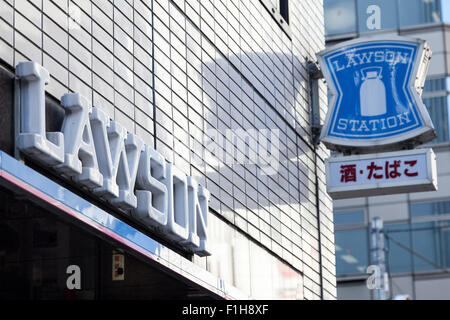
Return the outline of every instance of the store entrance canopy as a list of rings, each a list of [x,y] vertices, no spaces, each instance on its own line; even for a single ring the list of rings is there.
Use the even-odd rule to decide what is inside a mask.
[[[247,299],[238,289],[227,285],[222,280],[141,232],[70,191],[8,155],[0,150],[0,185],[18,194],[23,195],[61,218],[85,226],[86,230],[95,235],[113,241],[126,250],[144,260],[161,272],[171,276],[195,290],[197,297],[201,294],[205,297],[231,299]]]

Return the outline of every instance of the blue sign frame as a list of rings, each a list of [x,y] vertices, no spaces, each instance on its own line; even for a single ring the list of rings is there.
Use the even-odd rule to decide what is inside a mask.
[[[398,143],[410,140],[417,144],[432,140],[435,136],[434,127],[420,96],[427,70],[431,51],[423,40],[400,37],[393,37],[388,39],[369,37],[345,42],[318,53],[319,62],[331,92],[329,108],[320,139],[331,149],[335,149],[388,150],[399,148]]]

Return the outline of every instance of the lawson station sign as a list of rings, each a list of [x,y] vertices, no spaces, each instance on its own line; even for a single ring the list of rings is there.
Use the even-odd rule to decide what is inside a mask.
[[[144,143],[142,139],[126,130],[120,123],[109,119],[103,111],[96,107],[91,107],[86,99],[78,93],[65,94],[61,100],[61,105],[66,110],[61,132],[46,132],[45,122],[45,86],[50,78],[48,71],[34,62],[24,62],[17,65],[16,74],[20,81],[20,132],[16,141],[18,149],[31,158],[50,168],[118,208],[147,227],[157,231],[169,240],[176,242],[187,250],[202,256],[210,255],[207,248],[207,224],[209,192],[191,177],[187,176],[172,164],[167,162],[160,153]]]
[[[340,149],[379,150],[396,149],[395,144],[401,142],[415,140],[415,144],[430,141],[435,137],[432,123],[420,96],[428,67],[431,51],[423,40],[400,37],[394,37],[389,39],[367,38],[344,42],[318,53],[319,62],[331,93],[331,98],[329,102],[329,110],[321,136],[321,140],[331,149]]]
[[[437,189],[435,156],[431,149],[409,150],[401,150],[427,142],[435,138],[434,128],[426,108],[421,99],[421,95],[431,55],[431,50],[424,40],[399,37],[384,38],[372,37],[366,37],[344,42],[318,53],[319,62],[331,93],[328,111],[320,138],[328,148],[356,155],[350,156],[334,156],[326,159],[327,191],[333,199],[338,199],[368,196],[433,190]]]

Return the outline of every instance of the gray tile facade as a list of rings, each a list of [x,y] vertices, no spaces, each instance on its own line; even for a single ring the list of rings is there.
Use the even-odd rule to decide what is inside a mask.
[[[193,0],[0,0],[0,58],[12,67],[23,60],[35,60],[50,71],[52,78],[47,91],[58,99],[65,93],[71,91],[79,92],[132,132],[136,133],[187,174],[195,177],[211,191],[211,212],[225,219],[304,275],[304,298],[309,299],[335,299],[336,291],[332,202],[326,192],[324,162],[329,152],[321,145],[316,150],[310,141],[310,123],[309,86],[306,61],[315,59],[315,53],[324,47],[322,0],[290,1],[291,40],[260,1],[218,0],[203,1]],[[257,164],[241,164],[236,160],[239,154],[227,154],[232,161],[225,163],[206,154],[205,136],[212,128],[224,134],[227,129],[279,129],[279,168],[274,175],[264,175]],[[324,119],[327,103],[326,86],[320,83],[321,114]],[[249,134],[249,147],[258,138]]]

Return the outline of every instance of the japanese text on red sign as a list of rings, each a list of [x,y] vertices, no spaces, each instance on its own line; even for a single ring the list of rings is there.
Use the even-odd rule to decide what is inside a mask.
[[[395,179],[400,177],[403,175],[407,177],[414,177],[418,176],[418,172],[415,169],[417,162],[417,160],[404,161],[400,160],[395,160],[391,161],[385,161],[383,165],[378,165],[373,161],[364,169],[360,169],[359,172],[360,175],[367,175],[367,180],[390,179]],[[340,171],[341,177],[340,181],[344,183],[353,182],[357,182],[358,176],[358,172],[356,164],[346,164],[340,166]]]

